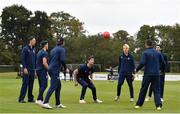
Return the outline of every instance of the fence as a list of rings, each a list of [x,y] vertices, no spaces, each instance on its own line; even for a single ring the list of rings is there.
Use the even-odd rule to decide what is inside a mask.
[[[0,72],[15,72],[13,71],[17,72],[19,68],[19,66],[15,65],[0,65]],[[101,64],[96,64],[94,65],[95,71],[96,72],[101,72],[102,71]],[[80,65],[82,64],[67,64],[68,69],[69,68],[72,67],[73,70],[76,68]]]
[[[178,73],[180,73],[180,61],[169,61],[168,63],[167,72]],[[0,65],[0,72],[9,72],[18,71],[18,66],[16,65]],[[94,65],[95,69],[95,72],[101,72],[106,70],[104,68],[103,70],[101,64],[96,64]],[[67,64],[68,68],[72,67],[74,69],[78,67],[78,65],[81,65],[79,64]]]

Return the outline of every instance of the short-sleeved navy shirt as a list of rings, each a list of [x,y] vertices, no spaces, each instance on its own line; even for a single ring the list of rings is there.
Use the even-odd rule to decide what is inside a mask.
[[[78,68],[78,73],[77,78],[88,79],[89,79],[89,74],[90,76],[93,72],[94,74],[94,68],[93,67],[91,68],[88,67],[87,64],[83,64],[85,65],[80,65]]]
[[[48,70],[44,68],[43,64],[43,60],[44,56],[48,61],[48,52],[43,50],[42,48],[41,51],[40,49],[37,55],[36,64],[36,70]]]

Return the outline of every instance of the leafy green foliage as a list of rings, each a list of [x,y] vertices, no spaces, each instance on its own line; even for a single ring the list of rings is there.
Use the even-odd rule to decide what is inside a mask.
[[[67,51],[67,63],[85,63],[88,56],[90,55],[94,55],[96,64],[102,64],[102,70],[110,66],[114,66],[118,65],[118,58],[122,51],[122,47],[124,43],[130,44],[130,52],[133,54],[136,61],[139,61],[141,55],[145,48],[144,44],[147,39],[151,39],[154,41],[154,45],[161,44],[163,48],[164,53],[166,53],[169,60],[176,61],[180,61],[180,25],[178,23],[172,26],[158,25],[154,26],[146,25],[141,26],[140,29],[135,36],[131,36],[126,30],[121,30],[121,29],[114,33],[112,33],[110,40],[104,40],[100,34],[90,35],[89,36],[85,34],[84,23],[75,17],[63,11],[51,13],[49,17],[46,12],[36,11],[33,13],[24,7],[17,5],[12,5],[3,9],[1,17],[0,32],[0,64],[17,64],[19,61],[19,53],[21,48],[27,41],[27,37],[31,35],[35,36],[37,39],[37,43],[36,47],[38,47],[40,42],[43,40],[49,40],[49,51],[56,45],[56,40],[59,36],[65,38],[66,43],[65,47]],[[6,49],[4,48],[9,47]]]

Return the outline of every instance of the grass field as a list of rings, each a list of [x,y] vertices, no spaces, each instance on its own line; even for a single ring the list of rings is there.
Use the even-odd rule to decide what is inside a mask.
[[[113,101],[114,97],[116,94],[116,86],[117,82],[116,81],[112,82],[106,81],[94,81],[95,84],[97,89],[97,94],[99,99],[103,100],[103,104],[96,104],[92,102],[92,97],[91,92],[88,88],[87,92],[86,97],[87,104],[80,104],[78,103],[80,91],[81,91],[81,86],[75,87],[73,82],[64,82],[62,79],[62,89],[61,93],[62,103],[68,107],[65,109],[55,109],[55,108],[51,110],[44,109],[37,105],[33,103],[29,103],[21,104],[17,102],[17,97],[18,99],[21,84],[21,80],[19,79],[15,79],[16,75],[17,74],[12,72],[10,73],[0,73],[0,113],[62,113],[60,112],[67,113],[121,113],[174,113],[180,113],[180,83],[179,81],[173,82],[166,82],[165,87],[165,102],[163,103],[163,107],[162,111],[156,111],[155,108],[153,100],[149,102],[145,102],[142,108],[137,110],[138,109],[134,109],[135,102],[130,102],[129,101],[129,90],[126,81],[124,84],[122,90],[121,98],[119,102],[115,102]],[[138,95],[141,83],[140,81],[135,81],[134,83],[135,95],[135,101],[137,100]],[[33,92],[36,99],[38,92],[38,87],[37,78],[35,81],[34,90]],[[52,106],[54,106],[54,93],[50,100],[51,107]]]

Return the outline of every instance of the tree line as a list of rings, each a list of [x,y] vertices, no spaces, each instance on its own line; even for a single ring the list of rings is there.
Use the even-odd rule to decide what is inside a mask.
[[[134,35],[130,35],[126,30],[119,29],[116,33],[112,33],[110,40],[105,40],[100,33],[92,35],[86,35],[86,31],[84,27],[84,22],[82,22],[77,18],[64,11],[54,12],[48,16],[46,12],[41,11],[37,11],[33,12],[21,5],[14,5],[3,8],[0,18],[1,22],[0,23],[0,64],[18,64],[20,51],[27,41],[28,36],[35,36],[37,39],[36,51],[39,47],[39,43],[43,40],[48,40],[50,45],[50,50],[55,46],[57,37],[61,36],[61,37],[65,38],[65,48],[67,52],[67,63],[71,64],[76,63],[86,63],[86,58],[90,55],[94,55],[96,64],[101,64],[103,69],[104,69],[110,66],[118,66],[118,58],[122,51],[122,46],[125,42],[130,45],[130,51],[134,56],[136,61],[138,62],[142,53],[144,49],[144,44],[145,40],[149,39],[153,40],[155,45],[158,44],[162,45],[163,51],[168,57],[169,61],[180,61],[180,24],[176,23],[173,25],[157,25],[153,26],[147,25],[142,25],[138,31]]]

